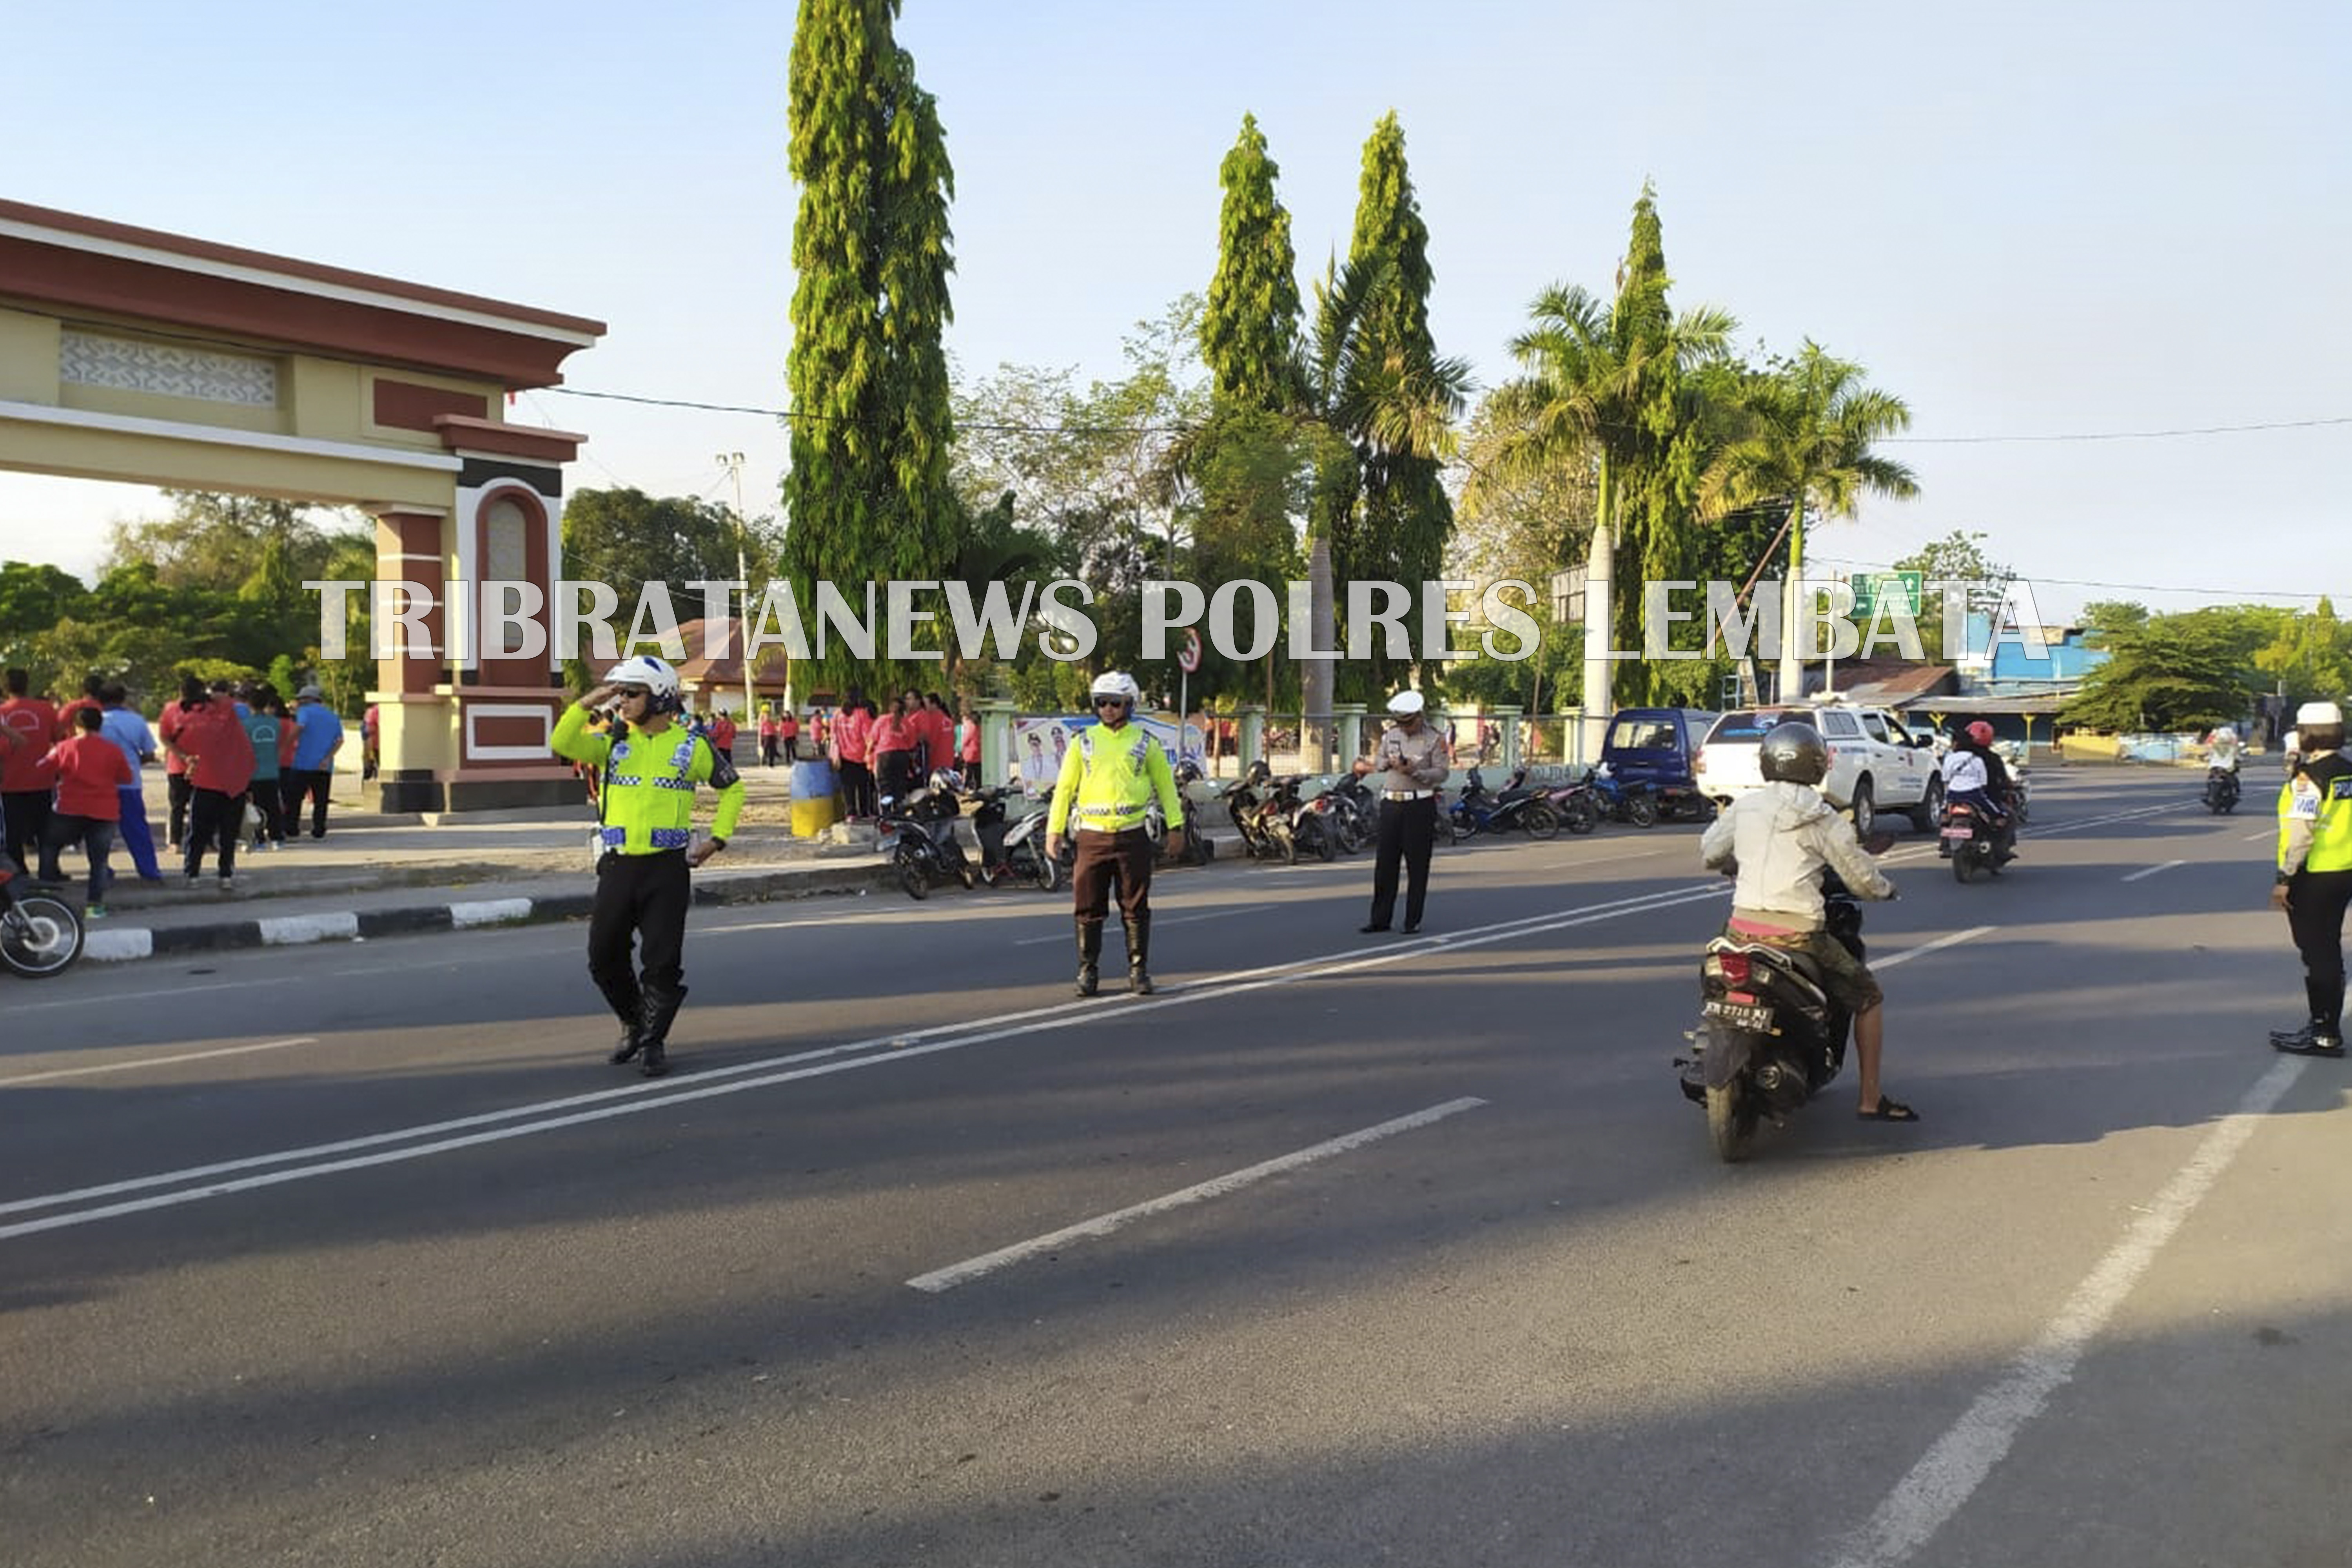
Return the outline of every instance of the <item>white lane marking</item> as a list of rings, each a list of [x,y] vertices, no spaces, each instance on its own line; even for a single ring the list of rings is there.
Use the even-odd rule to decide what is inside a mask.
[[[1465,1097],[1348,1134],[1130,1206],[1097,1216],[907,1280],[912,1289],[938,1294],[1080,1238],[1107,1237],[1131,1222],[1231,1194],[1255,1183],[1486,1104],[1483,1098]]]
[[[2134,882],[2186,864],[2185,860],[2174,859],[2123,876],[2119,880],[2125,883]]]
[[[0,1079],[0,1089],[80,1076],[126,1071],[229,1056],[290,1047],[319,1043],[316,1037],[299,1037],[103,1065],[53,1070]]]
[[[2213,1129],[2027,1348],[1911,1468],[1864,1527],[1845,1542],[1836,1568],[1890,1568],[1917,1551],[1962,1507],[2053,1394],[2070,1380],[2087,1348],[2157,1256],[2210,1191],[2306,1064],[2294,1058],[2277,1063],[2252,1086],[2231,1114]]]
[[[1985,925],[1957,931],[1921,945],[1877,961],[1871,964],[1874,973],[1922,956],[1986,935],[1998,929],[1994,926]]]
[[[2266,827],[2253,834],[2246,836],[2241,842],[2256,842],[2276,838],[2276,829],[2270,827]]]
[[[0,1240],[299,1180],[394,1163],[717,1097],[1065,1028],[1114,1016],[1120,1017],[1422,957],[1439,950],[1436,942],[1426,939],[1386,945],[1379,952],[1338,962],[1308,958],[1180,986],[1166,986],[1153,998],[1078,1001],[824,1048],[787,1061],[833,1057],[884,1046],[887,1050],[775,1071],[782,1062],[745,1062],[657,1085],[640,1084],[305,1149],[292,1150],[0,1204],[0,1214],[41,1208],[331,1153],[366,1148],[626,1097],[622,1102],[348,1159],[309,1165],[0,1226]],[[1505,922],[1451,939],[1447,952],[1724,897],[1728,888],[1707,885]],[[763,1074],[730,1082],[713,1081],[736,1074]],[[949,1037],[917,1046],[913,1041],[941,1034]]]

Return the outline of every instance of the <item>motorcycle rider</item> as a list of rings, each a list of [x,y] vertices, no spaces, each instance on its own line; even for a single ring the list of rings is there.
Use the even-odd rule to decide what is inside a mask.
[[[1947,801],[1963,803],[1976,809],[1993,827],[1997,836],[1996,854],[2002,863],[2016,858],[2015,838],[2010,806],[2013,787],[2005,763],[1992,748],[1994,731],[1990,723],[1981,720],[1971,722],[1942,763]]]
[[[1096,678],[1089,693],[1099,723],[1084,730],[1064,754],[1048,820],[1046,855],[1058,859],[1066,830],[1075,816],[1076,855],[1072,874],[1079,965],[1075,986],[1080,997],[1097,994],[1103,929],[1113,883],[1117,884],[1126,942],[1130,994],[1150,994],[1155,988],[1147,969],[1150,918],[1148,900],[1155,852],[1146,825],[1147,808],[1155,795],[1163,811],[1171,849],[1181,854],[1186,848],[1184,805],[1166,751],[1130,720],[1141,692],[1131,675],[1115,670]]]
[[[621,1065],[642,1057],[640,1072],[650,1079],[667,1073],[667,1034],[688,993],[682,982],[683,941],[691,892],[690,872],[726,847],[742,810],[746,790],[730,758],[701,731],[674,721],[683,710],[677,671],[656,657],[638,656],[622,661],[558,720],[549,743],[558,756],[592,766],[603,776],[597,796],[602,847],[588,934],[590,973],[625,1029],[610,1061]],[[719,807],[710,836],[696,843],[690,824],[698,783],[719,791]],[[615,716],[606,733],[591,732],[592,715],[608,707]],[[642,963],[642,981],[632,966],[633,940]]]
[[[1817,728],[1802,721],[1789,721],[1768,731],[1759,751],[1765,788],[1738,795],[1706,830],[1700,844],[1705,867],[1737,872],[1732,914],[1725,933],[1747,941],[1765,940],[1805,951],[1819,968],[1824,985],[1851,1013],[1858,1063],[1861,1120],[1909,1122],[1921,1120],[1914,1109],[1884,1094],[1880,1079],[1884,1031],[1883,994],[1868,968],[1824,928],[1823,868],[1832,869],[1856,896],[1874,900],[1894,899],[1896,889],[1873,861],[1849,822],[1816,788],[1830,770],[1830,752]]]
[[[2345,989],[2341,931],[2347,906],[2352,906],[2352,763],[2339,752],[2345,740],[2342,710],[2333,702],[2309,702],[2297,710],[2297,731],[2305,755],[2279,795],[2277,869],[2271,902],[2288,916],[2290,931],[2304,966],[2309,1021],[2297,1031],[2273,1031],[2273,1047],[2291,1054],[2343,1057],[2341,1017]]]
[[[2209,735],[2207,755],[2209,789],[2217,786],[2224,792],[2224,803],[2233,805],[2240,792],[2239,778],[2241,750],[2239,740],[2233,727],[2222,724]]]

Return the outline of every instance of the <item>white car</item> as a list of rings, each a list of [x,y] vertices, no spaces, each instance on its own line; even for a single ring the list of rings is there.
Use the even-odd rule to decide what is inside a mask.
[[[1851,808],[1857,830],[1867,836],[1876,812],[1900,811],[1921,831],[1934,830],[1941,812],[1943,785],[1932,741],[1911,734],[1890,710],[1833,701],[1810,702],[1779,707],[1726,712],[1710,730],[1692,765],[1698,790],[1720,805],[1763,785],[1759,750],[1762,738],[1780,722],[1800,720],[1816,726],[1832,755],[1830,772],[1819,788],[1836,806]]]

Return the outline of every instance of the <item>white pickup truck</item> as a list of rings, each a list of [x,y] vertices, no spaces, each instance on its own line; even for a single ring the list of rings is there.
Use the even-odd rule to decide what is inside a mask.
[[[1813,723],[1830,748],[1832,764],[1820,789],[1835,805],[1851,808],[1857,830],[1867,836],[1874,816],[1881,810],[1902,812],[1919,831],[1933,831],[1941,814],[1943,785],[1932,742],[1911,734],[1891,710],[1829,700],[1726,712],[1710,730],[1692,764],[1697,789],[1721,805],[1762,785],[1759,749],[1763,737],[1781,721],[1795,720]]]

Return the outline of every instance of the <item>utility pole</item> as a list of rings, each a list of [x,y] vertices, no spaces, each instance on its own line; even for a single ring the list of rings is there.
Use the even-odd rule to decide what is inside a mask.
[[[746,456],[740,451],[717,455],[717,461],[729,470],[733,484],[735,521],[738,545],[738,575],[742,584],[741,613],[736,629],[736,647],[741,666],[745,705],[741,724],[752,727],[756,737],[758,720],[749,644],[749,633],[751,612],[751,591],[745,551],[746,527],[742,499],[742,468]]]

